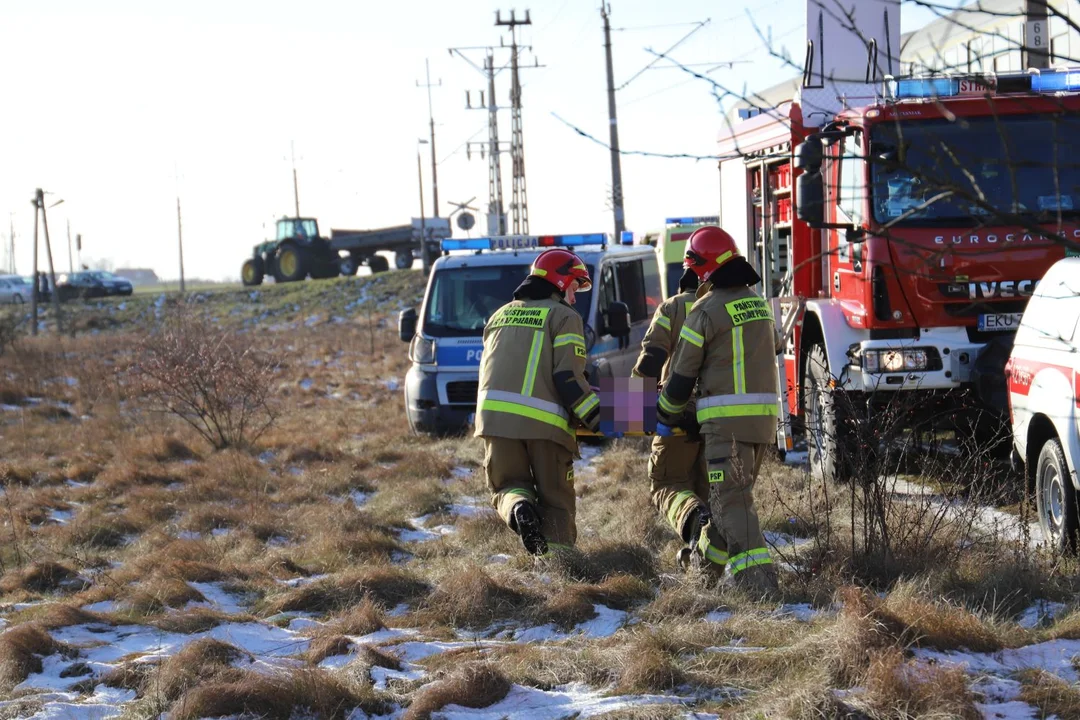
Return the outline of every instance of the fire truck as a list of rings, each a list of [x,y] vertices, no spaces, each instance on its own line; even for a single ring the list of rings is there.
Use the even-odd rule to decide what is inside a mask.
[[[806,64],[803,77],[783,101],[744,108],[719,136],[721,221],[758,269],[787,345],[778,362],[781,419],[777,440],[781,451],[792,449],[792,433],[805,430],[813,475],[833,481],[850,480],[857,441],[867,442],[874,414],[906,392],[913,425],[931,414],[979,437],[1007,427],[1007,390],[1003,370],[1020,316],[1039,279],[1055,261],[1080,247],[1080,146],[1080,71],[1046,70],[1011,75],[896,77],[899,22],[881,1],[879,13],[861,14],[858,33],[808,2]],[[977,408],[979,421],[962,422],[959,408]]]

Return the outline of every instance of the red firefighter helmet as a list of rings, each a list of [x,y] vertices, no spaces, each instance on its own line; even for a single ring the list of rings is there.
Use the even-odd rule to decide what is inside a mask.
[[[577,280],[579,284],[579,290],[586,291],[592,287],[587,267],[582,259],[575,254],[565,249],[549,249],[537,256],[530,269],[530,275],[542,278],[553,284],[561,291],[565,292],[573,280]]]
[[[734,240],[727,232],[717,226],[706,226],[695,230],[691,235],[687,243],[684,264],[693,270],[700,280],[705,281],[711,273],[734,258],[739,257],[739,252]]]

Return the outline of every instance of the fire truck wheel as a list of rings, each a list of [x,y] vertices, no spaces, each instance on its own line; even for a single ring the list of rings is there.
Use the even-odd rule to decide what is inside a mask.
[[[1054,550],[1061,553],[1074,552],[1077,546],[1077,535],[1080,528],[1076,490],[1072,484],[1061,444],[1057,438],[1051,438],[1042,447],[1037,462],[1035,479],[1039,520],[1043,534],[1049,546]]]
[[[834,483],[847,482],[851,476],[850,464],[844,450],[850,443],[850,425],[847,421],[846,403],[838,401],[838,392],[832,385],[832,380],[824,347],[817,343],[811,347],[807,357],[807,364],[804,403],[807,445],[812,475],[816,479]]]

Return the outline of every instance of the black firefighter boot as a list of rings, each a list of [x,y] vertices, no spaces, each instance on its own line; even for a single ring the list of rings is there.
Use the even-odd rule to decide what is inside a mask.
[[[691,510],[683,524],[681,538],[687,545],[677,551],[677,563],[685,570],[702,567],[705,562],[698,545],[702,529],[711,519],[711,513],[705,505],[701,505]]]
[[[518,534],[526,551],[535,556],[540,556],[546,554],[548,550],[547,543],[540,529],[540,520],[533,505],[525,500],[514,505],[512,512],[511,529]]]

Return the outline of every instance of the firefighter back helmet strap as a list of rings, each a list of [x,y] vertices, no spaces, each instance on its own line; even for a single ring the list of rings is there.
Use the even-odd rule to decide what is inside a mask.
[[[734,258],[739,256],[739,252],[734,240],[725,230],[715,226],[706,226],[696,230],[689,238],[685,255],[685,265],[693,270],[700,280],[705,281],[711,273]]]
[[[573,280],[577,280],[579,284],[579,290],[586,291],[591,289],[591,280],[587,268],[582,259],[572,252],[559,248],[543,251],[534,261],[530,269],[530,275],[542,278],[554,285],[561,291],[565,292]]]

